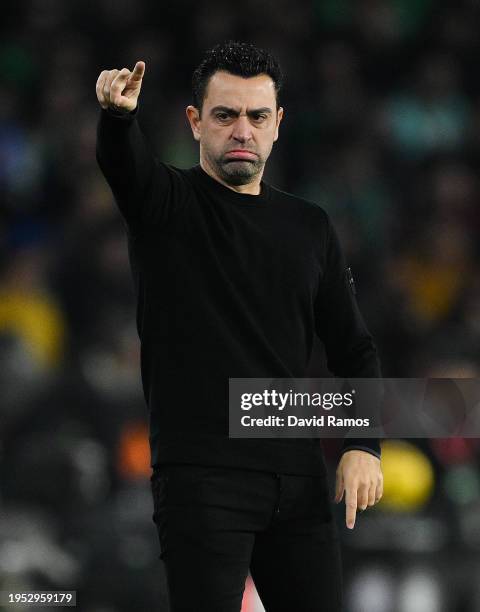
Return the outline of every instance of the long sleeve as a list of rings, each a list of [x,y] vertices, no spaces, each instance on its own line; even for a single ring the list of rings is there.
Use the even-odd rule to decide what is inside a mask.
[[[377,378],[381,376],[380,366],[375,345],[371,335],[367,329],[357,304],[354,285],[350,270],[347,266],[336,232],[327,214],[327,232],[324,271],[315,305],[316,331],[325,346],[328,369],[337,377]],[[379,457],[381,452],[379,440],[374,438],[367,439],[345,438],[342,452],[355,449],[364,450]]]
[[[111,110],[101,109],[97,127],[96,159],[111,189],[120,211],[131,233],[135,234],[140,228],[156,224],[165,224],[170,217],[174,208],[179,207],[184,200],[185,184],[180,175],[174,168],[157,160],[152,151],[138,123],[138,107],[128,114],[121,114]]]
[[[108,109],[101,109],[97,129],[97,138],[96,155],[97,161],[112,191],[118,206],[128,225],[135,227],[139,221],[141,212],[140,208],[142,200],[146,195],[151,184],[154,167],[154,158],[148,147],[137,121],[138,106],[134,111],[126,114],[118,114]]]

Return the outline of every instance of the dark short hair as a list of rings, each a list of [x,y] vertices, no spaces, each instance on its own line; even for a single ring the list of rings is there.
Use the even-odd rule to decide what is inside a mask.
[[[246,78],[264,74],[269,75],[275,85],[276,98],[278,106],[278,95],[283,83],[283,75],[278,61],[268,52],[249,43],[233,41],[229,41],[217,45],[207,51],[199,66],[195,70],[192,77],[193,105],[201,111],[209,80],[213,74],[219,71],[223,71]]]

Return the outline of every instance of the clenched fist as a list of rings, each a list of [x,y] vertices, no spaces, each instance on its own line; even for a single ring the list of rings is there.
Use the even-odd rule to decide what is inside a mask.
[[[96,92],[99,103],[103,109],[109,108],[126,113],[134,110],[136,107],[141,88],[142,80],[145,70],[145,62],[138,60],[132,72],[127,68],[102,71],[98,78],[96,86]]]

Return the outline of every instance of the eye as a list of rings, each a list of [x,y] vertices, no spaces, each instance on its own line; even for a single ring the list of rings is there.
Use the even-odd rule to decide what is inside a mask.
[[[225,121],[229,119],[229,115],[225,112],[217,112],[215,116],[220,121]]]
[[[252,116],[253,121],[260,123],[264,121],[268,118],[268,115],[267,115],[263,113],[259,113]]]

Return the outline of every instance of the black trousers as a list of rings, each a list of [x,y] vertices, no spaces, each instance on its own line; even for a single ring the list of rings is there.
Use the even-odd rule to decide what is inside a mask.
[[[158,530],[160,545],[160,558],[165,564],[171,612],[240,612],[247,573],[249,569],[266,612],[341,612],[342,603],[340,545],[329,499],[328,485],[325,477],[297,476],[228,468],[184,465],[164,465],[154,471],[151,480],[154,505],[153,519]]]

